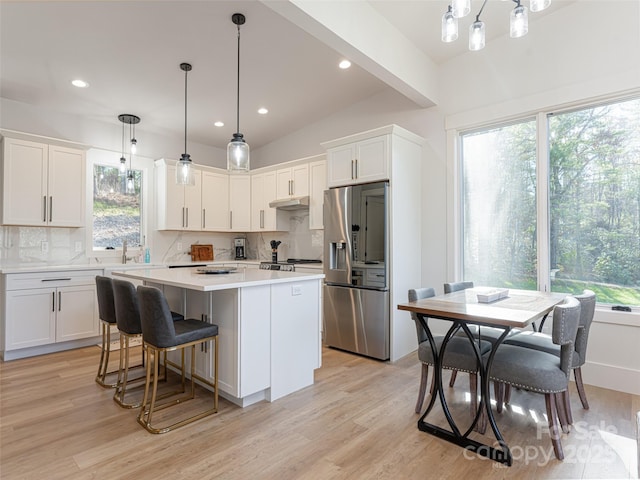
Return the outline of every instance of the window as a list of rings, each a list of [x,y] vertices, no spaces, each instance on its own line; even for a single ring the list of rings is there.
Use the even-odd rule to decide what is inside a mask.
[[[133,169],[134,181],[134,192],[125,194],[127,177],[116,167],[105,165],[94,164],[93,189],[93,250],[112,249],[120,248],[125,239],[129,246],[137,246],[143,243],[141,204],[142,193],[141,189],[142,181],[142,171]]]
[[[594,290],[600,303],[640,305],[640,98],[547,115],[547,125],[538,132],[534,119],[460,134],[462,185],[462,257],[463,278],[484,285],[531,289],[539,288],[538,279],[554,291],[580,294],[585,287]],[[548,158],[541,158],[536,151],[539,137],[548,136]],[[539,261],[541,255],[548,256],[543,263]],[[540,177],[540,172],[548,172],[548,176]]]

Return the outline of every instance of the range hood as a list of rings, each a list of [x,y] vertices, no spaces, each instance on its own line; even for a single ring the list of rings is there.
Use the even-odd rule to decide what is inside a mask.
[[[275,208],[283,210],[294,210],[305,209],[309,207],[309,196],[302,196],[300,197],[294,197],[286,199],[275,200],[269,203],[270,208]]]

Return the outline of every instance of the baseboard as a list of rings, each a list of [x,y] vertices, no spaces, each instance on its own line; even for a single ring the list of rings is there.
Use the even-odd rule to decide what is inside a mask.
[[[611,365],[588,362],[582,367],[583,381],[586,384],[636,395],[640,395],[640,370],[635,370]]]

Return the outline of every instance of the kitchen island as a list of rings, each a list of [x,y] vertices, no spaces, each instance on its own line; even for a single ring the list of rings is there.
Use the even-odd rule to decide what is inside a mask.
[[[240,268],[227,274],[201,274],[194,268],[165,269],[115,270],[113,275],[162,289],[172,310],[182,313],[187,317],[202,319],[219,326],[219,353],[218,382],[221,395],[242,408],[262,400],[273,401],[314,383],[314,370],[321,366],[321,293],[323,273],[300,273]],[[196,372],[199,377],[211,382],[214,370],[210,344],[196,353]]]

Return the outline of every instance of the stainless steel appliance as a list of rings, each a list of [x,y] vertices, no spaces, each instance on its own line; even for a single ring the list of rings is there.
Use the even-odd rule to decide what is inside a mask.
[[[275,262],[262,262],[259,266],[260,269],[269,270],[278,270],[282,271],[295,272],[295,264],[319,264],[323,262],[321,260],[311,259],[301,259],[291,258],[285,261]]]
[[[246,255],[245,244],[246,239],[244,238],[235,238],[234,240],[235,254],[235,259],[238,260],[242,260],[246,259]]]
[[[383,360],[389,359],[390,299],[388,284],[388,181],[328,189],[324,195],[324,266],[325,282],[323,300],[324,308],[325,344],[334,347]]]

